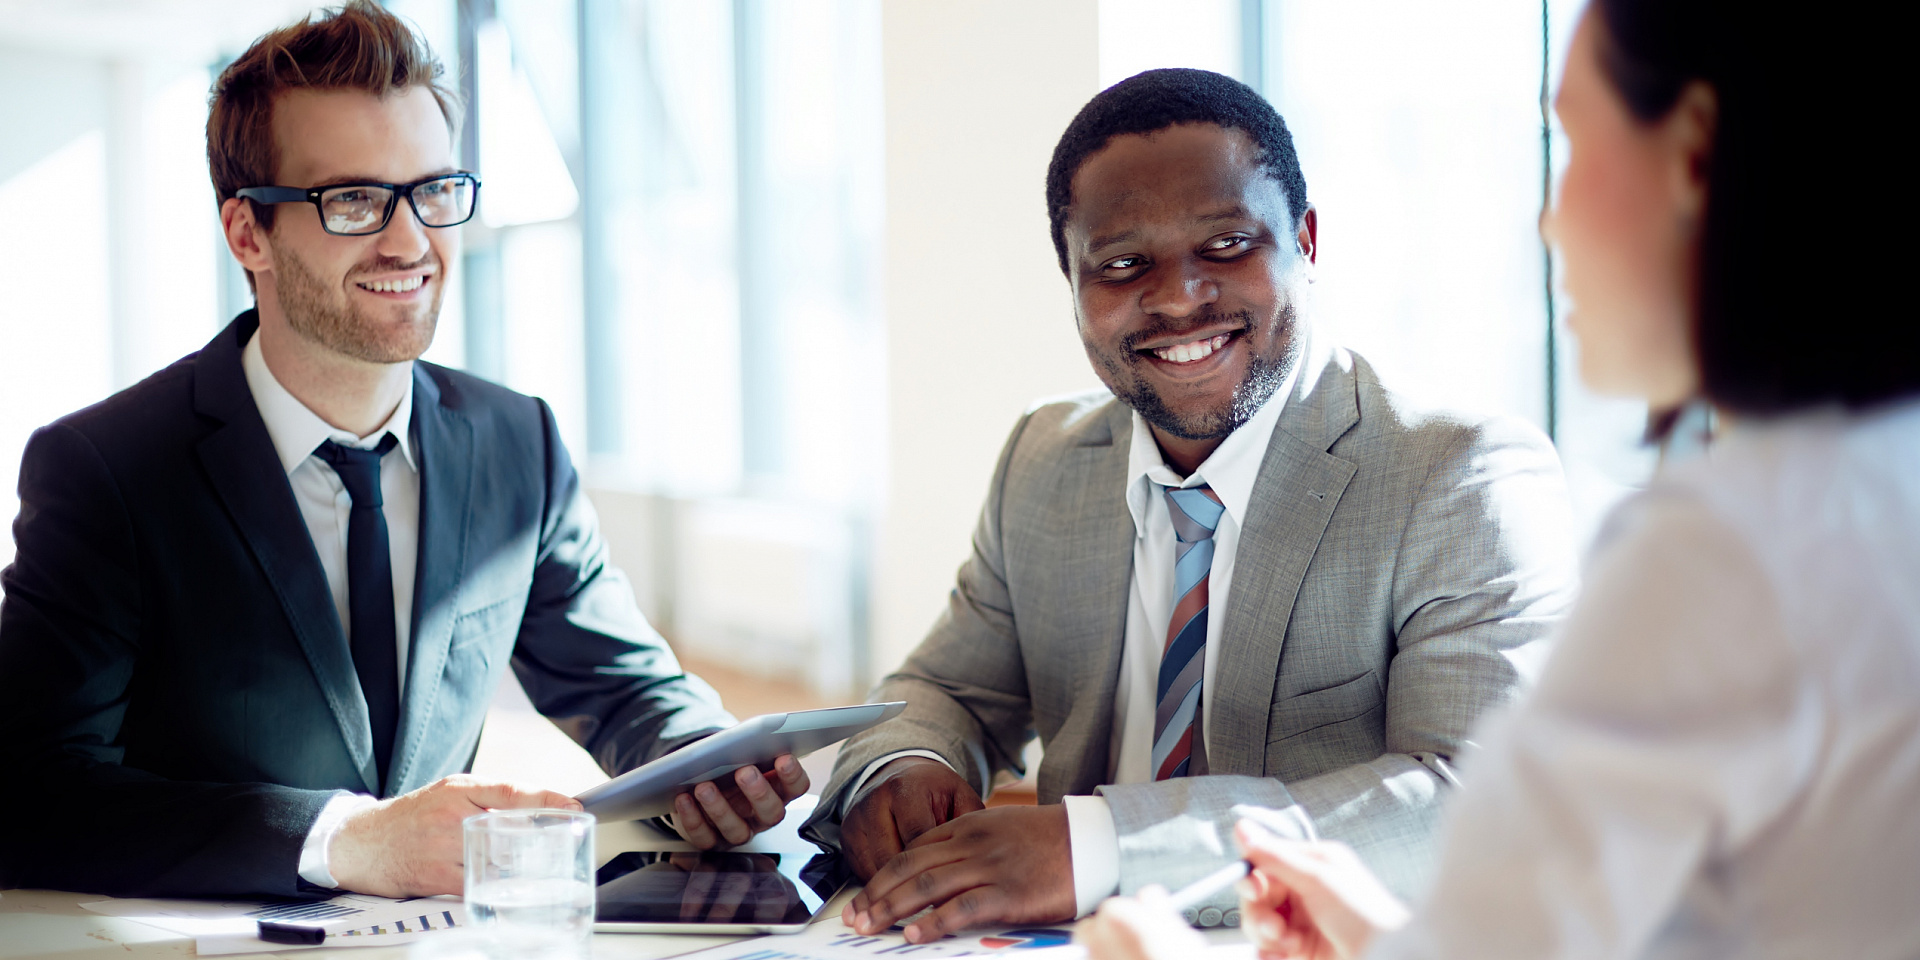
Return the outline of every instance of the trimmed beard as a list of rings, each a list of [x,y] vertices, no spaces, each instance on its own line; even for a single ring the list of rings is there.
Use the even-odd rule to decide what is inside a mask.
[[[438,284],[419,324],[410,322],[395,333],[387,333],[382,319],[347,300],[343,292],[332,290],[298,257],[277,244],[273,250],[276,293],[290,327],[299,335],[334,352],[370,363],[393,364],[417,359],[431,344],[444,291],[444,282]],[[386,257],[356,267],[347,276],[438,264],[437,256],[430,250],[423,259],[410,264]],[[444,280],[444,271],[436,274]]]
[[[1223,439],[1250,420],[1275,393],[1296,365],[1302,349],[1292,302],[1283,306],[1279,326],[1287,332],[1287,342],[1280,356],[1270,359],[1253,353],[1246,372],[1225,403],[1216,408],[1182,416],[1171,410],[1149,381],[1134,374],[1134,368],[1146,361],[1135,352],[1134,343],[1168,334],[1173,328],[1159,325],[1124,338],[1117,355],[1101,354],[1097,361],[1109,371],[1109,384],[1121,383],[1125,389],[1112,389],[1117,398],[1140,414],[1146,422],[1175,437],[1188,440]],[[1186,326],[1197,328],[1216,322],[1219,317],[1210,315]]]

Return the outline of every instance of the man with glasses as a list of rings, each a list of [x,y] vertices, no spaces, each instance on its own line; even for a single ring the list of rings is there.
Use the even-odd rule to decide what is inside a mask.
[[[546,404],[417,358],[428,348],[458,250],[458,226],[473,216],[481,183],[452,160],[458,101],[437,82],[441,69],[401,22],[366,0],[340,10],[264,36],[219,78],[208,125],[209,158],[228,247],[247,271],[258,301],[201,350],[118,395],[36,432],[22,460],[16,560],[0,580],[0,763],[11,783],[0,803],[0,883],[139,895],[313,895],[339,888],[398,897],[460,892],[461,818],[486,808],[578,805],[564,795],[467,777],[490,699],[510,664],[535,705],[617,774],[734,722],[705,683],[683,673],[614,567]],[[788,756],[767,776],[748,768],[678,799],[677,826],[700,847],[742,842],[781,819],[786,801],[806,791],[805,772]],[[66,828],[33,829],[48,814]]]

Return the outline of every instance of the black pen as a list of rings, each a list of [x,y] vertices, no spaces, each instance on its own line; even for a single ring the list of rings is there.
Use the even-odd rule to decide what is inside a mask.
[[[326,935],[325,927],[318,925],[280,922],[264,920],[257,921],[259,939],[265,942],[292,945],[318,945],[324,942]]]

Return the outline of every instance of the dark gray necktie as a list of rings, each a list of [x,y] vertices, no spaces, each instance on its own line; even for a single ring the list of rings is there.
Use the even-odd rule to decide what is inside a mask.
[[[399,694],[398,688],[396,618],[388,530],[384,515],[380,478],[380,461],[397,443],[397,438],[389,432],[374,449],[365,450],[324,441],[314,453],[330,465],[344,485],[352,501],[348,531],[347,567],[350,649],[367,707],[380,786],[383,796],[397,727]]]

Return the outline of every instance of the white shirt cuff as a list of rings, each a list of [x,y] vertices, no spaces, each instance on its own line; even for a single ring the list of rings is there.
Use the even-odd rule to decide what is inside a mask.
[[[1118,892],[1120,877],[1117,829],[1107,799],[1099,796],[1066,796],[1062,798],[1068,818],[1071,868],[1073,872],[1077,917],[1084,917],[1094,912],[1102,901]]]
[[[298,874],[304,881],[319,887],[331,889],[339,887],[330,870],[329,846],[349,815],[379,802],[375,797],[363,794],[352,794],[343,792],[330,799],[324,807],[309,832],[300,852]]]
[[[839,805],[838,816],[843,819],[869,779],[888,763],[904,757],[925,757],[935,760],[952,769],[951,764],[939,754],[931,751],[915,749],[909,749],[885,755],[871,762],[842,795]]]

